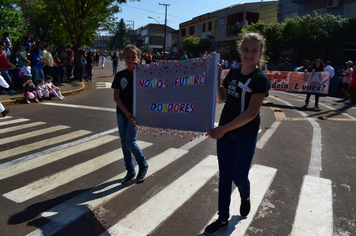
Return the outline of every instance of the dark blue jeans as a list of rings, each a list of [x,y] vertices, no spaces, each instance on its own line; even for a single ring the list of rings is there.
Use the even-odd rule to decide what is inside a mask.
[[[141,150],[137,144],[136,142],[137,134],[138,133],[130,123],[126,116],[127,115],[118,114],[117,112],[117,120],[120,138],[125,164],[127,171],[131,171],[135,169],[135,165],[132,154],[134,155],[138,164],[140,169],[141,169],[148,166],[146,162],[146,160]]]
[[[234,182],[239,191],[241,199],[246,200],[250,197],[250,183],[248,177],[249,171],[255,151],[257,139],[257,135],[243,135],[231,133],[226,133],[223,137],[217,140],[217,150],[219,166],[219,207],[218,205],[219,213],[219,219],[226,222],[229,218],[229,208],[231,200],[232,186],[232,182]]]

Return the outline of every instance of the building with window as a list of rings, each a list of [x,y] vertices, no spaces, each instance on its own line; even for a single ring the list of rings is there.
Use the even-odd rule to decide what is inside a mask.
[[[337,16],[339,15],[348,18],[352,17],[356,17],[356,0],[312,0],[314,1],[306,0],[279,0],[278,18],[278,22],[284,22],[288,18],[293,19],[297,17],[297,16],[301,17],[307,14],[314,15],[314,13],[321,15],[328,13]],[[342,62],[350,60],[356,60],[356,40],[351,41],[342,42],[339,47],[332,48],[328,49],[328,54],[326,59],[341,63]],[[295,49],[292,53],[295,58],[297,54],[302,55],[307,53],[299,52],[297,53]],[[304,58],[298,58],[298,60],[302,60]]]
[[[238,56],[237,54],[236,41],[239,37],[242,27],[247,24],[255,23],[260,20],[266,22],[266,23],[277,22],[278,5],[278,1],[272,1],[270,2],[244,3],[238,4],[219,10],[196,17],[189,21],[180,24],[179,32],[180,31],[179,39],[180,45],[187,37],[198,37],[204,39],[209,39],[211,43],[211,49],[208,51],[219,51],[223,58],[232,60],[236,60]]]
[[[164,35],[165,35],[164,31],[165,25],[159,24],[149,24],[147,25],[136,30],[135,29],[135,34],[142,44],[141,47],[142,52],[149,52],[153,53],[158,52],[160,53],[165,50],[163,49],[164,45]],[[172,28],[168,26],[166,26],[166,37],[165,48],[167,52],[170,52],[172,47],[172,33],[176,31]]]

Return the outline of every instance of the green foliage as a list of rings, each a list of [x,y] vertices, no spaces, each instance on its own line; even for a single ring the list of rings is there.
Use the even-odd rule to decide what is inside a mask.
[[[129,37],[128,32],[126,28],[126,25],[123,18],[122,17],[119,23],[118,23],[111,29],[109,31],[110,34],[113,35],[112,40],[113,41],[109,44],[111,48],[118,49],[124,49],[125,45],[128,44],[129,40]]]
[[[1,30],[5,32],[9,32],[13,42],[17,41],[21,38],[24,33],[26,29],[26,23],[22,16],[22,12],[18,6],[19,0],[2,0],[0,4],[1,5],[0,16],[0,24]]]
[[[270,59],[277,60],[283,51],[298,48],[301,46],[305,48],[308,52],[316,57],[324,57],[328,49],[345,40],[355,38],[356,36],[355,30],[356,22],[355,18],[345,19],[340,16],[336,16],[329,14],[312,16],[308,14],[302,17],[298,17],[295,19],[288,19],[283,23],[272,23],[268,24],[261,22],[246,26],[242,31],[242,33],[256,31],[261,33],[266,38],[267,46],[265,53]],[[240,39],[242,35],[240,34]]]
[[[197,53],[201,53],[209,49],[211,45],[210,41],[206,39],[201,39],[197,37],[188,37],[190,38],[186,38],[183,42],[183,49],[186,51]]]

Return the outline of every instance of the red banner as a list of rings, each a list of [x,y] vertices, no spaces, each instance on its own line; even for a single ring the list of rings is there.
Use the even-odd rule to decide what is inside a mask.
[[[328,94],[329,86],[330,79],[329,72],[300,72],[278,71],[266,71],[270,81],[270,90],[285,91],[305,93],[311,93]],[[226,69],[222,71],[221,79],[223,80],[230,70]]]

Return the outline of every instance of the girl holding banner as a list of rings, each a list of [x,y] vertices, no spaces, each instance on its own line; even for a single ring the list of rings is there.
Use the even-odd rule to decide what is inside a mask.
[[[127,66],[127,69],[121,71],[116,74],[111,87],[114,89],[114,100],[116,104],[117,121],[126,170],[127,170],[127,175],[122,179],[122,184],[128,184],[136,177],[137,184],[143,182],[148,170],[148,165],[144,156],[140,148],[136,143],[136,139],[138,131],[135,128],[135,117],[132,115],[133,111],[133,76],[134,64],[138,64],[141,52],[135,45],[127,45],[123,52],[124,56],[124,60]],[[139,171],[137,177],[136,176],[135,165],[132,155],[134,155],[139,166]]]
[[[221,65],[218,63],[219,71],[217,98],[217,102],[221,103],[225,102],[218,127],[209,132],[210,137],[217,139],[217,151],[219,166],[219,190],[218,219],[206,227],[204,234],[211,235],[228,225],[229,213],[229,208],[231,199],[232,183],[234,182],[238,189],[241,197],[240,214],[244,218],[250,213],[250,183],[248,177],[249,171],[255,151],[260,121],[259,111],[265,97],[268,96],[269,86],[269,79],[261,68],[263,61],[263,53],[265,46],[265,40],[259,33],[246,33],[243,38],[239,47],[241,56],[242,66],[231,69],[223,82],[222,86],[220,86]]]

